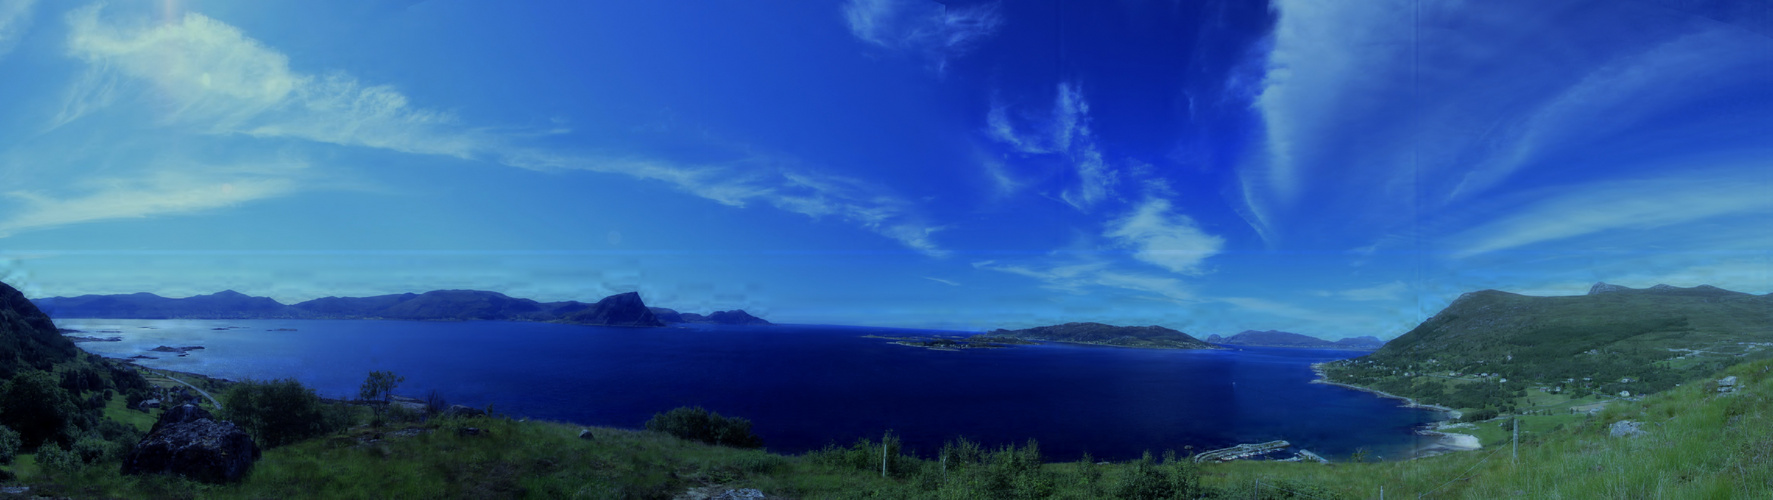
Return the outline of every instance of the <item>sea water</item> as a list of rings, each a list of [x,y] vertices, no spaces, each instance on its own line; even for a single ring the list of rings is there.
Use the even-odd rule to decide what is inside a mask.
[[[1122,460],[1173,449],[1180,453],[1279,439],[1334,459],[1364,448],[1378,458],[1401,458],[1430,440],[1414,430],[1441,417],[1437,412],[1399,407],[1399,401],[1341,387],[1313,383],[1312,363],[1358,356],[1358,351],[1257,348],[1226,350],[1159,350],[1056,344],[945,351],[903,346],[864,335],[958,335],[962,332],[800,325],[750,326],[684,325],[666,328],[621,328],[521,322],[439,322],[322,320],[61,320],[57,325],[122,341],[78,343],[85,350],[108,357],[155,356],[138,364],[237,380],[295,378],[327,397],[353,397],[369,370],[388,370],[406,377],[395,393],[420,397],[435,389],[451,403],[492,408],[501,414],[598,426],[638,428],[655,413],[682,406],[700,406],[725,415],[749,418],[768,450],[793,454],[894,432],[911,452],[929,456],[948,440],[961,436],[993,447],[1036,440],[1048,460],[1073,460],[1087,452],[1100,459]],[[205,346],[184,356],[148,350],[160,346]]]

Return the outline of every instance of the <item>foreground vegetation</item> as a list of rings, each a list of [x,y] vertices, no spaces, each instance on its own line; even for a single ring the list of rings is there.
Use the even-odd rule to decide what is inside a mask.
[[[1390,497],[1471,498],[1767,498],[1773,489],[1773,360],[1733,366],[1742,391],[1719,395],[1714,384],[1691,384],[1629,404],[1617,404],[1594,416],[1527,417],[1517,460],[1506,445],[1487,443],[1485,449],[1402,462],[1329,464],[1262,462],[1199,464],[1171,452],[1120,463],[1045,463],[1036,442],[994,449],[958,439],[931,456],[907,454],[893,435],[796,455],[773,454],[764,450],[704,444],[705,437],[749,447],[748,421],[692,410],[661,414],[650,426],[661,431],[592,428],[581,438],[581,426],[492,416],[450,417],[390,407],[382,427],[370,425],[374,415],[362,407],[332,406],[282,382],[255,382],[252,390],[229,389],[228,412],[248,412],[233,394],[280,395],[320,407],[320,420],[343,411],[350,426],[323,432],[297,425],[312,436],[271,447],[241,484],[209,485],[166,476],[121,476],[113,453],[70,459],[61,452],[21,454],[12,467],[34,494],[94,498],[670,498],[693,490],[716,494],[731,489],[753,488],[777,498],[1375,498],[1382,489]],[[1641,422],[1646,435],[1611,438],[1610,424],[1625,420]],[[1492,441],[1506,442],[1506,418],[1475,424]]]

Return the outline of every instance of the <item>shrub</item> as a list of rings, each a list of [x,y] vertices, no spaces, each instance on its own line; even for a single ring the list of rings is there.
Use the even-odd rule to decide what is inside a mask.
[[[312,390],[292,379],[265,382],[248,380],[234,385],[224,395],[224,409],[222,417],[240,426],[267,448],[271,448],[330,433],[348,426],[349,420],[342,421]]]
[[[426,408],[430,413],[435,414],[440,413],[447,409],[449,405],[447,401],[436,389],[429,391],[425,399]]]
[[[105,462],[120,458],[123,453],[115,443],[105,440],[99,436],[88,435],[77,440],[68,451],[83,464],[89,464]]]
[[[76,470],[83,464],[79,456],[73,452],[64,449],[57,443],[49,442],[37,449],[36,460],[38,464],[44,470],[52,472],[67,472]]]
[[[22,445],[20,439],[20,434],[8,427],[0,426],[0,465],[10,464],[15,458]]]
[[[751,432],[751,422],[743,418],[722,416],[699,407],[682,407],[656,414],[644,424],[647,430],[667,433],[682,439],[712,444],[744,448],[757,448],[762,446],[761,439]]]

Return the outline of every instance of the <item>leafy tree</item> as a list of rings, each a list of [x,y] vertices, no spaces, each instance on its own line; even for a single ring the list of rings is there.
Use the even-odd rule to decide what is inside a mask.
[[[391,372],[381,371],[372,371],[360,389],[360,398],[367,400],[379,400],[384,403],[389,403],[391,396],[391,391],[406,379]]]
[[[0,426],[0,465],[10,464],[15,458],[21,447],[20,434],[8,427]]]
[[[13,378],[0,396],[0,423],[17,431],[25,449],[35,449],[47,441],[62,442],[71,441],[72,434],[79,411],[71,396],[59,387],[54,376],[45,371],[26,371]]]
[[[375,412],[374,423],[378,428],[383,423],[391,398],[391,391],[400,383],[404,381],[403,377],[387,371],[372,371],[360,389],[360,395],[361,399],[373,401],[379,399],[382,404],[373,407]]]
[[[751,432],[751,422],[747,419],[736,417],[725,417],[698,407],[680,407],[666,412],[656,414],[644,424],[648,430],[668,433],[679,438],[713,444],[742,448],[757,448],[762,446],[761,439]]]
[[[265,448],[272,448],[337,431],[343,427],[337,418],[329,418],[328,405],[313,390],[292,378],[274,381],[243,381],[231,387],[223,395],[224,405],[223,418],[234,422],[256,438]]]

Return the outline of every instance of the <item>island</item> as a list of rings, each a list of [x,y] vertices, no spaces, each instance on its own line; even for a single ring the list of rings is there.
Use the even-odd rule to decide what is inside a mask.
[[[1205,341],[1216,344],[1255,347],[1276,347],[1322,349],[1367,350],[1376,350],[1384,345],[1384,341],[1372,336],[1363,336],[1346,338],[1334,341],[1326,340],[1309,335],[1273,330],[1261,331],[1247,330],[1228,337],[1222,337],[1216,334],[1209,336]]]
[[[943,351],[957,351],[967,349],[986,349],[1007,348],[1013,345],[1026,345],[1035,343],[1008,338],[1006,342],[980,336],[976,336],[968,338],[960,338],[933,336],[904,336],[900,337],[873,335],[866,335],[862,338],[871,338],[891,340],[891,344]]]
[[[973,338],[1013,339],[1028,341],[1041,341],[1121,347],[1160,349],[1225,349],[1200,340],[1180,331],[1158,326],[1129,327],[1090,322],[1075,322],[1066,324],[1015,330],[998,329]]]

